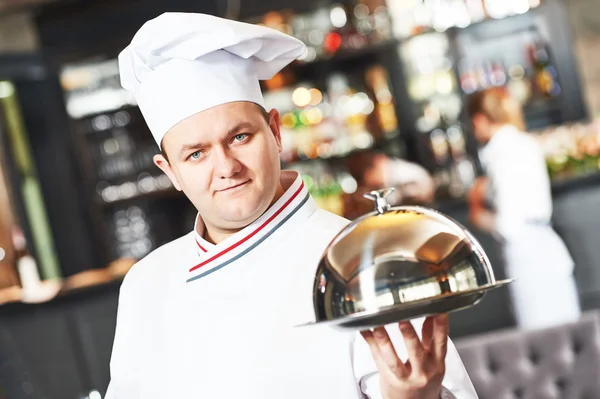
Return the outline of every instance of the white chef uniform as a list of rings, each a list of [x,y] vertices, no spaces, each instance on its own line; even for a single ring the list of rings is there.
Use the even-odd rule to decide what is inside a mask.
[[[314,320],[312,290],[317,263],[325,248],[349,221],[317,208],[298,172],[283,171],[280,180],[286,192],[262,216],[239,232],[215,246],[203,239],[204,224],[199,214],[192,232],[155,250],[135,265],[126,276],[121,289],[116,331],[111,362],[111,381],[107,394],[107,399],[198,398],[291,399],[380,398],[377,370],[366,342],[358,333],[342,332],[329,327],[296,327]],[[213,71],[200,53],[215,45],[215,51],[223,46],[234,46],[240,58],[262,57],[271,74],[291,59],[289,55],[297,52],[297,41],[266,29],[198,14],[166,14],[147,24],[120,58],[124,85],[136,93],[143,113],[148,116],[148,124],[158,144],[171,124],[186,114],[174,105],[183,106],[190,115],[221,101],[262,100],[247,81],[244,88],[232,83],[245,77],[243,73],[232,77],[222,71],[221,57],[230,57],[232,53],[209,58],[215,62]],[[450,341],[443,397],[469,399],[477,397],[456,349]],[[219,100],[201,98],[212,95],[210,90],[194,94],[181,79],[188,74],[196,88],[203,82],[195,66],[185,62],[178,76],[176,66],[156,67],[162,62],[169,63],[169,54],[185,59],[189,52],[194,53],[187,60],[200,62],[209,79],[219,76],[223,93]],[[397,326],[388,326],[401,357],[406,361],[406,351]],[[166,88],[173,97],[146,97],[160,93],[154,86],[165,87],[162,78],[181,88],[184,95],[179,97],[177,87]],[[207,25],[225,35],[227,43],[213,37]],[[231,57],[230,62],[242,64],[239,59]],[[154,114],[162,111],[166,121]],[[247,79],[256,79],[257,74],[248,74]],[[182,98],[197,105],[182,104]],[[220,86],[211,81],[212,90]],[[161,29],[170,31],[164,35],[160,34]],[[414,324],[420,329],[422,320]],[[150,58],[155,64],[148,68]],[[192,46],[187,40],[197,41]]]
[[[564,243],[551,226],[552,206],[551,186],[543,153],[534,139],[510,124],[497,131],[481,153],[481,160],[491,184],[489,196],[496,213],[496,233],[502,245],[507,276],[518,279],[509,286],[516,318],[520,327],[530,329],[547,327],[576,320],[580,314],[578,295],[573,273],[574,263]]]

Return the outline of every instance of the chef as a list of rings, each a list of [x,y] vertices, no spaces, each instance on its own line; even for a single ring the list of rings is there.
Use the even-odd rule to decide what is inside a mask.
[[[302,42],[271,29],[200,14],[166,13],[144,24],[118,59],[123,87],[132,92],[161,151],[154,162],[199,211],[191,232],[153,251],[133,267],[124,280],[120,294],[116,333],[111,361],[111,380],[107,394],[108,399],[160,398],[331,399],[385,398],[390,399],[477,398],[457,351],[448,337],[447,315],[377,328],[359,333],[342,332],[329,327],[296,327],[314,320],[311,294],[314,270],[325,247],[349,221],[317,208],[298,172],[280,170],[281,141],[278,111],[264,109],[259,80],[268,79],[306,51]]]
[[[473,224],[490,233],[496,238],[502,250],[507,276],[517,279],[508,286],[517,323],[521,329],[541,329],[576,321],[581,313],[574,273],[574,262],[566,246],[551,225],[552,211],[552,199],[550,181],[543,153],[534,139],[526,131],[522,110],[503,88],[492,88],[473,94],[469,100],[468,112],[472,120],[475,137],[482,147],[480,156],[486,175],[478,180],[469,195],[470,207],[470,218]]]

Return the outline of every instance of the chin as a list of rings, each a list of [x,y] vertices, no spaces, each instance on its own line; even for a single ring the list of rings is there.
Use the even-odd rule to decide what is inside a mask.
[[[262,215],[268,208],[268,202],[267,205],[253,201],[246,198],[240,198],[230,202],[226,205],[226,209],[222,209],[222,218],[234,226],[234,228],[242,227],[251,223]]]

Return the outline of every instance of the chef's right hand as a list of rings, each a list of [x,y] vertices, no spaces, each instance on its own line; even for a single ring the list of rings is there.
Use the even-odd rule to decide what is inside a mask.
[[[364,331],[360,333],[368,343],[379,372],[381,392],[385,399],[439,399],[442,391],[442,384],[445,374],[445,359],[447,351],[449,324],[448,315],[440,315],[433,317],[428,317],[423,324],[422,340],[420,340],[411,322],[400,322],[399,326],[408,352],[408,362],[402,362],[398,356],[387,332],[383,326],[371,331]]]

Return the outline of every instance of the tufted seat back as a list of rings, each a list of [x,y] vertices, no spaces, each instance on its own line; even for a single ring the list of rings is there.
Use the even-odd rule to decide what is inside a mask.
[[[600,399],[600,311],[587,312],[577,323],[535,331],[510,330],[490,333],[458,339],[455,343],[478,393],[481,399]]]

